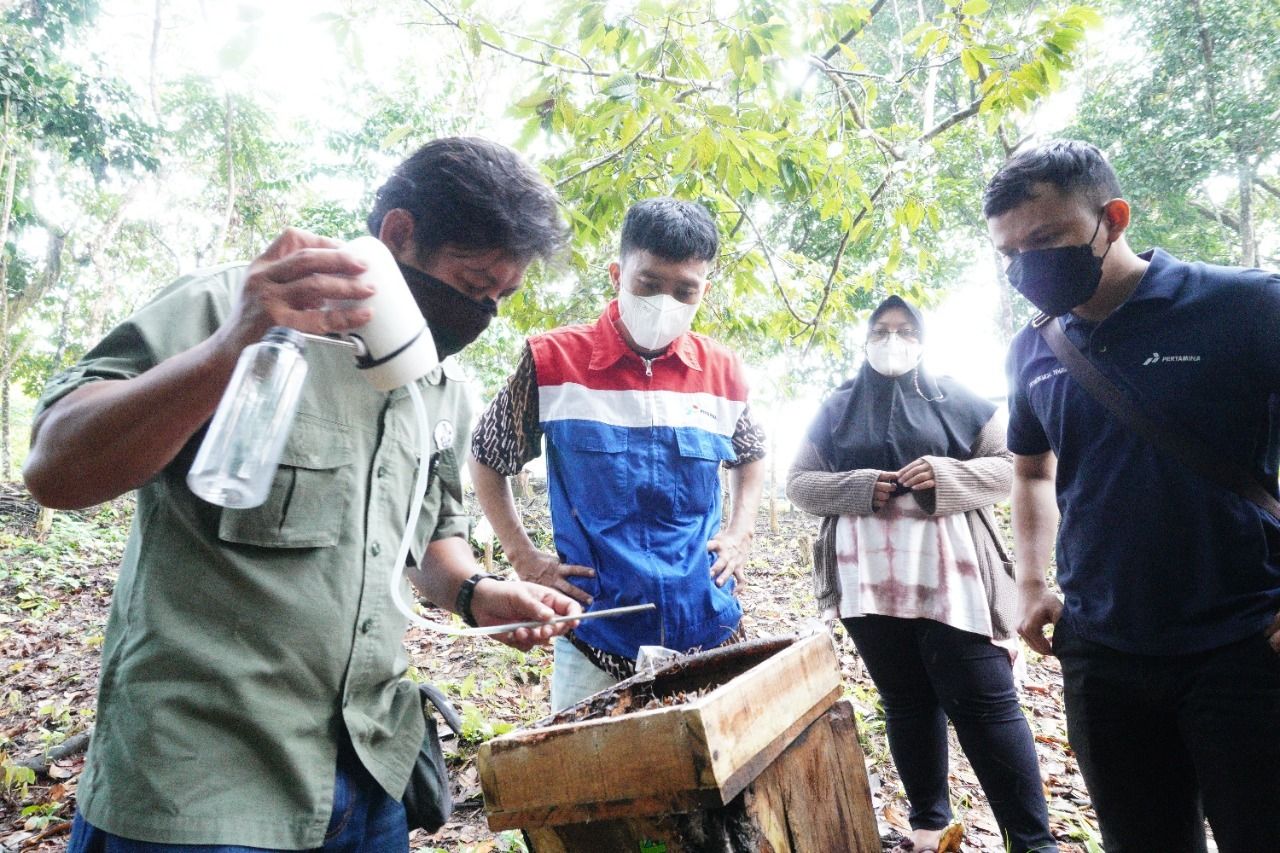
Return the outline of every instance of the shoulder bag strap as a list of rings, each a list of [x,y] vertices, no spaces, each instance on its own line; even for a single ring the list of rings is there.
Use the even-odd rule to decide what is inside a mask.
[[[1068,340],[1056,319],[1042,316],[1032,323],[1058,359],[1081,386],[1131,430],[1199,475],[1234,492],[1280,520],[1280,502],[1269,493],[1244,469],[1220,459],[1196,437],[1165,428],[1147,415],[1091,362],[1077,347]]]

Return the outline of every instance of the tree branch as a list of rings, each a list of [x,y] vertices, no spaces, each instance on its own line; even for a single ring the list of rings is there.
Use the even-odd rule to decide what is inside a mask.
[[[1211,208],[1198,202],[1193,199],[1188,199],[1188,204],[1195,210],[1207,218],[1239,234],[1240,230],[1240,225],[1239,221],[1228,213]]]
[[[557,189],[587,174],[597,168],[615,160],[638,142],[661,117],[656,113],[631,139],[616,149],[589,162],[573,174],[559,180],[554,184]]]
[[[967,106],[951,114],[917,139],[918,144],[927,142],[945,132],[954,126],[978,113],[984,98],[979,96]]]
[[[811,55],[809,59],[811,64],[819,68],[832,82],[841,94],[842,98],[852,115],[855,124],[885,153],[897,161],[903,160],[904,156],[898,151],[894,145],[869,126],[863,117],[854,98],[854,94],[840,75],[836,73],[829,63],[817,56]]]
[[[757,242],[765,256],[775,286],[787,310],[795,320],[803,326],[807,326],[811,323],[801,318],[792,306],[774,266],[773,256],[766,242],[751,216],[736,198],[720,184],[719,188],[724,195],[731,200],[756,237]]]
[[[69,737],[62,743],[49,749],[47,754],[43,753],[31,758],[15,762],[16,765],[30,769],[40,775],[47,775],[50,766],[54,763],[86,750],[91,739],[92,730],[88,730]]]
[[[1254,182],[1261,188],[1270,194],[1280,199],[1280,189],[1258,175],[1254,175]]]
[[[842,238],[824,288],[823,296],[811,322],[810,340],[805,345],[804,353],[807,355],[816,339],[820,319],[833,288],[833,284],[849,240],[853,232],[870,211],[871,207],[863,206]],[[889,172],[882,178],[881,182],[869,197],[873,205],[887,187],[894,172]]]
[[[868,12],[867,19],[858,25],[853,27],[838,39],[821,57],[824,61],[828,61],[840,52],[840,47],[847,44],[868,26],[888,0],[875,0]]]
[[[484,46],[524,62],[573,74],[600,79],[606,79],[616,76],[616,72],[595,71],[583,58],[564,48],[552,46],[555,50],[574,56],[588,66],[582,70],[551,62],[543,58],[530,56],[496,44],[481,37],[477,41]],[[718,88],[717,84],[702,81],[636,72],[632,72],[637,80],[648,82],[679,86],[696,91],[706,91]],[[431,0],[422,1],[448,25],[464,31],[464,22],[460,19],[451,17]],[[535,43],[547,44],[523,35],[513,36]]]
[[[851,235],[852,229],[845,231],[839,244],[835,258],[825,284],[820,302],[815,312],[808,342],[806,343],[803,354],[807,356],[816,338],[819,326],[818,324],[830,296],[834,281]]]

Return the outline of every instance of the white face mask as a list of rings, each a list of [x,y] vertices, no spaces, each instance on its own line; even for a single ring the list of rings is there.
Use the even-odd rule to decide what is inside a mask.
[[[661,350],[689,329],[699,304],[685,304],[671,296],[664,294],[643,297],[635,295],[624,286],[619,289],[619,309],[621,320],[637,346],[648,351]]]
[[[877,372],[888,377],[896,377],[907,373],[919,363],[922,353],[922,344],[906,341],[896,334],[891,334],[886,340],[879,342],[869,342],[865,346],[867,360]]]

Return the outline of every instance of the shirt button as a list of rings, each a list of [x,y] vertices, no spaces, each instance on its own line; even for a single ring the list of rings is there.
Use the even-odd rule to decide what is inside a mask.
[[[381,552],[381,545],[377,542],[373,542],[370,547],[370,553],[375,557],[379,556]]]
[[[389,470],[384,465],[380,465],[376,471],[376,475],[378,478],[382,478],[386,476]]]
[[[374,618],[367,618],[360,624],[360,630],[362,634],[368,634],[372,628],[374,623]]]

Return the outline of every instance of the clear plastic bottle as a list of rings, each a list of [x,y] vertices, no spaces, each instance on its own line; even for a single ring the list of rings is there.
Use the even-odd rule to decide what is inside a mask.
[[[225,507],[248,508],[261,505],[265,500],[294,418],[307,370],[304,339],[300,333],[285,327],[272,327],[262,340],[244,350],[216,411],[187,478],[188,487],[200,498]]]

